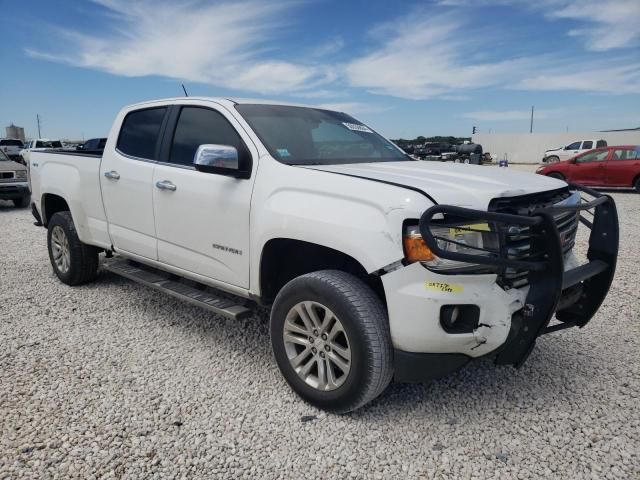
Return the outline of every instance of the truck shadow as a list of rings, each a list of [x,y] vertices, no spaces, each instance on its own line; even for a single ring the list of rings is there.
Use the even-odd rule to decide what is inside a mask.
[[[573,391],[587,391],[593,379],[593,372],[601,368],[603,360],[587,354],[575,354],[579,349],[563,335],[541,337],[526,364],[519,370],[509,366],[495,366],[489,358],[472,361],[459,371],[441,379],[418,384],[402,384],[392,383],[382,395],[368,405],[348,416],[354,420],[363,420],[369,422],[386,421],[385,418],[407,414],[426,417],[452,423],[473,421],[474,417],[486,415],[488,408],[508,408],[511,412],[533,405],[551,405],[566,402],[566,393]],[[268,312],[264,309],[257,311],[255,315],[243,321],[228,320],[214,315],[202,309],[177,300],[108,272],[102,271],[96,281],[82,288],[100,289],[111,287],[133,289],[140,303],[154,306],[153,316],[157,315],[159,324],[180,330],[190,335],[196,331],[208,342],[235,357],[245,358],[234,365],[256,364],[277,382],[291,394],[273,359],[269,339]],[[123,291],[120,295],[127,296],[132,293]]]

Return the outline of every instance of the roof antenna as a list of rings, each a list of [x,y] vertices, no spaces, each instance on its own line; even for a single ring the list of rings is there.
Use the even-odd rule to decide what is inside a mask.
[[[183,83],[182,85],[181,83],[182,87],[182,88],[186,97],[190,97],[189,96]]]

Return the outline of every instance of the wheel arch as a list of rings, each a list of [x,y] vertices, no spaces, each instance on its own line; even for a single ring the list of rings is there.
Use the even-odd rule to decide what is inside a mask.
[[[345,253],[323,245],[291,238],[273,238],[266,242],[262,250],[259,267],[260,300],[264,304],[270,304],[284,285],[294,278],[309,273],[320,270],[340,270],[351,274],[359,278],[369,285],[386,307],[386,303],[382,281],[378,275],[368,273],[365,267],[355,258]]]
[[[56,194],[50,193],[43,194],[41,199],[42,211],[42,222],[45,227],[47,226],[52,216],[56,213],[64,211],[68,211],[71,212],[68,202],[61,196]]]

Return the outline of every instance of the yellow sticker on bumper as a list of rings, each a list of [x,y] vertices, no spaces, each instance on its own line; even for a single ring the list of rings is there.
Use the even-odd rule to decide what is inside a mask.
[[[464,286],[460,284],[456,284],[443,282],[426,282],[425,285],[426,289],[440,292],[449,293],[462,293],[464,290]]]

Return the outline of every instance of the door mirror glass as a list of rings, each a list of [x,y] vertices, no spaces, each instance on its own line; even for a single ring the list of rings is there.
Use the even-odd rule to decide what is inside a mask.
[[[240,168],[238,151],[234,146],[211,144],[203,144],[198,147],[194,157],[194,166],[196,170],[209,173],[215,173],[224,174],[232,176],[237,176],[241,173]]]

